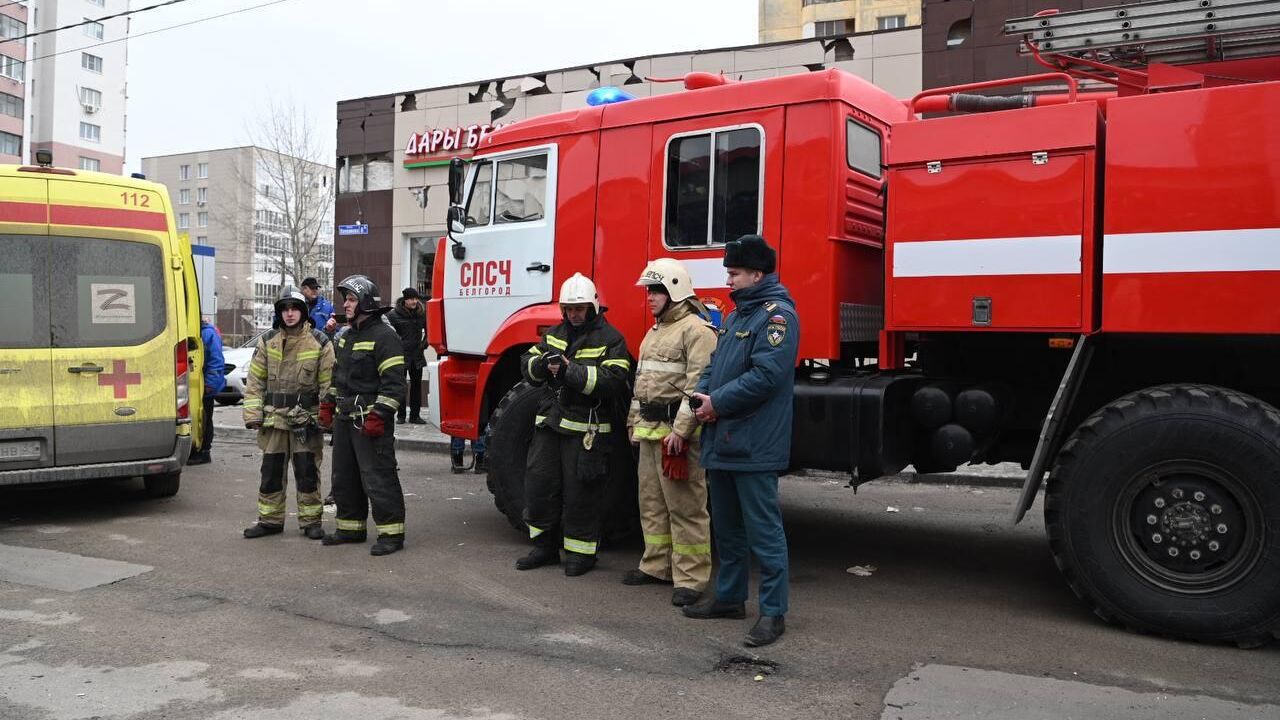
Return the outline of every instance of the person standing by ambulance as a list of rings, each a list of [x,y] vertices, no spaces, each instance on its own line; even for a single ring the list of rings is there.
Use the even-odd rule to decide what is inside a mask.
[[[712,566],[706,479],[697,455],[700,448],[698,422],[683,395],[692,393],[716,346],[716,331],[703,319],[706,311],[693,292],[691,277],[682,263],[669,257],[650,262],[636,284],[647,288],[647,301],[655,322],[641,343],[633,398],[627,422],[631,439],[639,450],[639,504],[645,548],[638,568],[625,572],[622,582],[628,586],[673,582],[672,605],[685,606],[695,603],[709,584]]]
[[[564,574],[577,577],[591,570],[596,563],[604,491],[609,465],[610,433],[614,431],[614,408],[620,416],[630,390],[631,359],[623,336],[602,315],[595,283],[578,272],[561,284],[559,299],[563,322],[547,330],[541,341],[521,356],[521,373],[530,384],[547,388],[536,422],[526,461],[525,491],[526,503],[525,517],[534,548],[515,564],[520,571],[559,563],[561,539],[565,553]]]
[[[307,539],[323,538],[319,468],[323,451],[323,433],[317,423],[321,398],[329,394],[335,362],[334,349],[327,335],[311,326],[307,319],[308,307],[304,293],[287,285],[275,303],[274,326],[258,342],[248,369],[243,410],[245,427],[258,430],[258,445],[263,452],[258,500],[258,521],[243,532],[244,537],[252,539],[283,532],[286,506],[286,474],[291,459],[297,495],[298,523]]]
[[[322,423],[333,425],[333,456],[332,484],[336,505],[337,529],[321,541],[327,546],[367,541],[366,521],[371,509],[379,536],[369,553],[378,557],[404,549],[405,505],[397,469],[394,440],[395,415],[403,404],[405,392],[404,358],[398,333],[381,317],[389,308],[379,307],[377,286],[365,275],[352,275],[338,285],[349,327],[337,340],[336,367],[330,399],[321,406]]]
[[[216,328],[207,319],[202,317],[201,322],[201,340],[205,350],[203,365],[203,390],[201,447],[199,451],[193,451],[189,456],[187,464],[192,465],[206,464],[211,462],[211,447],[214,433],[213,424],[213,412],[215,404],[215,395],[223,390],[226,384],[225,373],[225,363],[221,336]]]
[[[792,298],[776,275],[776,252],[759,235],[747,235],[726,244],[724,260],[735,308],[723,324],[711,363],[698,382],[696,417],[703,422],[702,461],[708,472],[715,540],[720,563],[713,602],[682,608],[687,618],[744,618],[751,554],[760,565],[759,619],[743,642],[751,647],[773,644],[785,631],[785,615],[788,609],[789,559],[777,489],[779,472],[789,467],[795,371],[800,329]]]

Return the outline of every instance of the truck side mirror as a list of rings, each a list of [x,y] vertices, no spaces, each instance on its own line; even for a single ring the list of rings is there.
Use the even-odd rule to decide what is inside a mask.
[[[465,209],[459,205],[453,205],[449,208],[448,215],[448,219],[451,233],[455,233],[462,234],[465,230]]]
[[[448,183],[450,202],[451,206],[461,206],[463,202],[464,187],[466,174],[464,161],[460,158],[455,157],[450,160]]]

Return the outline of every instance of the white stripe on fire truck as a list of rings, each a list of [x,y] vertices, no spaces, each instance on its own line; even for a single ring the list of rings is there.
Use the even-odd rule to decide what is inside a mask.
[[[1103,271],[1108,274],[1280,271],[1280,228],[1111,234],[1104,236]]]
[[[1079,274],[1081,270],[1081,255],[1082,237],[1078,235],[1020,237],[934,241],[901,242],[894,244],[893,277],[908,277]]]

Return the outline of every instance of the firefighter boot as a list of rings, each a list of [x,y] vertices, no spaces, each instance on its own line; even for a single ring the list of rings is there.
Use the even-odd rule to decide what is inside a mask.
[[[283,526],[265,525],[259,523],[255,523],[243,531],[243,537],[250,539],[259,538],[268,535],[283,533]]]
[[[522,571],[534,569],[542,566],[560,564],[560,559],[559,552],[556,548],[543,545],[535,545],[533,549],[526,555],[516,561],[516,569]]]
[[[583,575],[590,571],[595,565],[597,561],[596,556],[583,554],[570,551],[566,551],[564,572],[566,576],[574,577]]]
[[[672,605],[679,607],[689,606],[695,604],[701,597],[701,593],[691,588],[682,587],[674,589],[671,600]]]
[[[403,549],[404,545],[404,540],[403,536],[390,536],[380,535],[370,550],[370,554],[374,556],[382,556],[391,554]]]
[[[300,529],[306,538],[312,540],[323,539],[325,534],[321,526],[319,525],[312,525]]]
[[[638,569],[632,569],[623,574],[622,583],[629,586],[637,586],[649,584],[671,584],[672,581],[650,575]]]
[[[348,534],[342,531],[324,535],[321,541],[323,545],[330,546],[351,543],[364,543],[367,539],[365,533],[353,534]]]
[[[686,617],[696,619],[715,619],[719,618],[732,619],[745,619],[745,608],[744,603],[736,603],[723,601],[716,599],[710,603],[703,605],[690,605],[682,608],[682,612]]]

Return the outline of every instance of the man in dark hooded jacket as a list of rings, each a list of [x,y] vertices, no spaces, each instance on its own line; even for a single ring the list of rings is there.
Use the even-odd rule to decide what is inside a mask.
[[[724,260],[735,308],[719,331],[717,346],[693,396],[700,404],[694,415],[703,423],[701,459],[709,477],[713,533],[720,561],[713,603],[683,607],[684,615],[693,618],[744,618],[751,554],[756,557],[760,567],[760,618],[743,642],[749,646],[769,645],[783,635],[788,604],[788,555],[777,491],[779,472],[788,468],[792,423],[795,365],[798,351],[799,325],[791,296],[777,279],[775,251],[759,236],[749,234],[727,244]]]
[[[421,417],[421,391],[423,370],[425,365],[425,312],[422,305],[419,292],[413,287],[403,289],[402,296],[387,316],[400,338],[405,362],[404,367],[408,383],[408,422],[414,424],[425,424],[425,420]],[[403,405],[397,414],[397,423],[406,423],[406,409]]]

